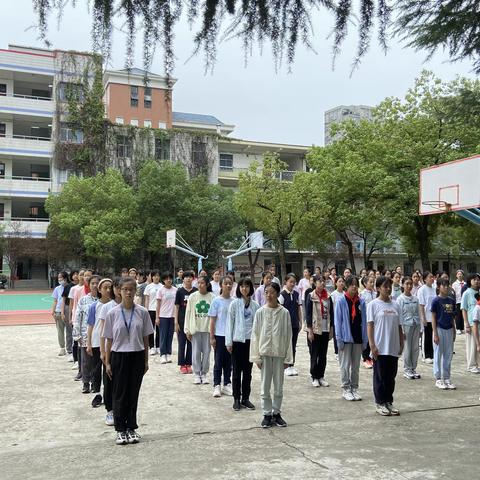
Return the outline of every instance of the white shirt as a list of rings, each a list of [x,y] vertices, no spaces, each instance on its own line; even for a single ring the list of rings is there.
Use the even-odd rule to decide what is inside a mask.
[[[157,301],[157,295],[158,291],[163,285],[160,283],[156,284],[152,282],[145,288],[144,295],[149,297],[149,301],[147,306],[146,304],[145,307],[150,311],[156,311]]]
[[[335,305],[338,300],[344,296],[344,292],[339,292],[338,290],[334,290],[331,294],[330,296],[332,300],[334,305]]]
[[[380,355],[386,355],[400,357],[400,334],[399,330],[400,322],[399,307],[396,301],[385,302],[377,298],[368,304],[367,309],[367,323],[374,323],[374,340]]]
[[[213,281],[213,280],[209,283],[211,284],[212,292],[215,296],[219,296],[221,288],[219,282]]]
[[[436,297],[436,291],[434,287],[428,287],[427,285],[423,285],[419,290],[417,294],[417,297],[421,306],[424,306],[425,310],[425,317],[428,323],[432,323],[432,316],[431,307],[433,299]]]

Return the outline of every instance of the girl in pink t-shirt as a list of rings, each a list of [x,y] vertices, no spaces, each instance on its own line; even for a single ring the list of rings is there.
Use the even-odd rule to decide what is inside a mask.
[[[177,288],[173,286],[173,275],[169,272],[164,272],[161,277],[162,287],[158,290],[156,298],[157,299],[156,314],[156,323],[159,327],[160,337],[160,364],[172,363],[172,346],[174,330],[174,321],[175,301]]]

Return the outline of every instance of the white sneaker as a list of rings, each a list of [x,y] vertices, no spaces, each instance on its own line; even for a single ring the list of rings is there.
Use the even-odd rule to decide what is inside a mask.
[[[425,358],[424,361],[424,363],[429,364],[433,364],[433,359],[429,358]]]
[[[457,329],[456,332],[457,335],[461,335],[463,332],[461,330]]]
[[[213,391],[213,397],[217,398],[221,397],[221,386],[219,385],[215,385]]]
[[[415,371],[417,370],[413,370],[412,374],[413,374],[414,379],[420,379],[421,377],[421,375],[420,374]]]
[[[313,387],[320,387],[320,383],[318,379],[313,379],[312,382],[311,381]]]
[[[68,354],[67,361],[71,363],[72,362],[74,362],[74,359],[72,354]]]
[[[437,381],[436,379],[435,385],[437,388],[445,390],[447,387],[444,382],[440,379],[438,379]]]
[[[354,401],[355,399],[350,389],[344,389],[342,395],[343,398],[348,401]]]
[[[221,393],[228,396],[232,396],[233,394],[232,386],[231,383],[230,384],[224,385],[221,390]]]
[[[384,416],[389,416],[391,415],[391,411],[388,409],[386,405],[378,405],[377,403],[376,408],[376,412],[381,415]]]
[[[329,382],[327,381],[323,378],[322,377],[319,381],[320,386],[325,387],[329,387]]]
[[[65,356],[66,354],[65,348],[61,348],[58,354],[58,356]]]
[[[204,384],[208,384],[210,383],[208,379],[206,373],[205,375],[201,375],[201,383]]]
[[[298,376],[298,370],[294,367],[292,365],[291,370],[292,368],[292,375],[294,376]]]
[[[478,367],[474,367],[468,370],[470,373],[479,374],[480,374],[480,369]]]
[[[153,347],[149,349],[149,354],[152,355],[152,356],[157,354],[157,351],[155,347]]]
[[[390,412],[390,414],[394,416],[398,416],[400,415],[400,411],[396,408],[394,407],[392,403],[386,403],[386,405],[385,405]]]
[[[284,372],[285,376],[292,376],[293,374],[291,372],[292,367],[287,367]]]
[[[114,420],[113,411],[108,411],[105,418],[105,424],[109,426],[113,426],[114,424]]]
[[[160,348],[156,348],[157,355],[158,353],[160,356]]]
[[[128,442],[127,436],[126,432],[117,432],[116,443],[118,445],[126,445]]]
[[[160,361],[161,364],[166,364],[167,362],[167,357],[166,355],[162,355]]]
[[[74,370],[78,370],[78,366],[77,362],[74,362],[72,365],[71,369]]]
[[[356,389],[352,389],[351,393],[355,401],[361,401],[362,399],[362,398],[358,392],[358,390]]]
[[[193,383],[197,385],[202,384],[202,381],[201,376],[198,375],[194,375]]]
[[[403,375],[404,377],[405,378],[411,380],[415,378],[414,374],[412,373],[414,372],[409,371],[405,371]]]
[[[172,356],[167,354],[165,357],[166,357],[166,362],[168,363],[172,363]]]
[[[447,380],[444,380],[444,385],[445,385],[447,389],[454,390],[456,389],[456,386],[454,384],[453,385],[449,379],[445,379]]]

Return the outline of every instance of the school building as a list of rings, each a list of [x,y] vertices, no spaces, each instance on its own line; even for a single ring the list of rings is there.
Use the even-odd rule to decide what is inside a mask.
[[[58,193],[70,176],[79,174],[65,156],[69,149],[83,144],[83,132],[69,122],[68,105],[73,94],[81,102],[84,94],[83,83],[91,85],[95,76],[94,68],[98,63],[98,57],[87,53],[9,45],[7,49],[0,49],[0,227],[4,235],[39,241],[27,251],[20,251],[15,243],[10,242],[9,251],[0,252],[0,274],[11,275],[9,264],[14,266],[17,287],[47,287],[47,279],[62,267],[49,263],[46,237],[49,220],[44,205],[49,193]],[[137,161],[147,158],[178,161],[185,165],[190,174],[207,173],[210,182],[233,188],[238,186],[239,175],[254,162],[261,164],[266,153],[277,153],[287,166],[280,178],[290,182],[297,171],[307,171],[306,156],[309,146],[235,139],[235,126],[209,114],[178,112],[172,108],[175,79],[134,68],[130,70],[106,70],[101,78],[104,94],[103,99],[107,129],[105,144],[109,166],[120,169],[127,178],[135,174]],[[314,253],[288,249],[288,269],[300,273],[303,267],[327,264],[342,267],[345,257],[340,251],[328,260]],[[373,267],[382,266],[389,267],[407,262],[402,252],[382,252],[373,258]],[[259,266],[278,263],[273,249],[265,248],[259,256]],[[246,258],[238,257],[235,263],[238,270],[246,269]],[[361,263],[360,246],[358,252],[359,268]]]

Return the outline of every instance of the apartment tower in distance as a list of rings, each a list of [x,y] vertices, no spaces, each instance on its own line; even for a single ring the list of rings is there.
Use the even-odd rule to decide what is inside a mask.
[[[324,144],[328,145],[338,138],[337,136],[333,137],[330,132],[331,125],[335,123],[340,123],[347,120],[360,121],[358,120],[365,119],[370,120],[372,117],[372,113],[373,107],[362,105],[341,105],[326,111],[324,115]]]

